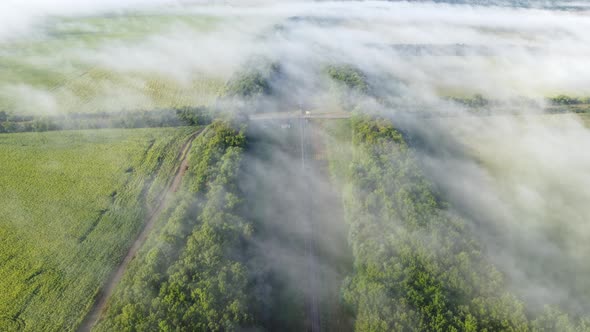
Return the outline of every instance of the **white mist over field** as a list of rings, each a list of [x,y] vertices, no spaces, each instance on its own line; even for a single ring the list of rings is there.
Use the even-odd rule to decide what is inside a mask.
[[[158,100],[147,87],[155,81],[169,83],[186,94],[216,94],[218,82],[224,82],[253,56],[279,60],[295,82],[293,89],[310,99],[307,89],[317,91],[317,71],[327,63],[351,63],[368,74],[390,99],[434,102],[441,96],[465,96],[478,93],[491,98],[510,98],[525,97],[538,99],[563,93],[582,96],[590,94],[590,68],[585,64],[590,51],[590,21],[588,12],[522,8],[469,6],[422,2],[268,2],[236,2],[225,4],[213,1],[197,5],[165,0],[139,1],[109,1],[54,2],[44,1],[6,2],[0,12],[8,17],[0,28],[0,35],[10,75],[0,85],[0,93],[11,107],[24,112],[41,113],[95,111],[101,99],[117,98],[124,109],[164,106],[171,102]],[[59,74],[64,77],[53,84],[11,78],[15,72],[39,71],[48,76]],[[46,105],[24,106],[19,91],[27,91],[37,99],[53,99]],[[197,84],[208,86],[209,92],[189,91]],[[129,102],[112,93],[118,90],[126,90]],[[212,98],[194,96],[190,103],[204,102]],[[81,94],[79,84],[90,90],[90,94]],[[33,48],[23,48],[22,40],[26,41]],[[92,75],[92,82],[83,81]]]

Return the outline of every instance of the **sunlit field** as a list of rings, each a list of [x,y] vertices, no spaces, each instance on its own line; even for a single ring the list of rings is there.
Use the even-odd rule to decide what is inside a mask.
[[[125,253],[144,221],[174,169],[176,156],[191,129],[173,129],[99,130],[41,133],[5,134],[0,136],[0,234],[2,239],[0,257],[3,267],[0,273],[0,326],[10,332],[22,328],[28,331],[55,330],[69,330],[82,319],[92,303],[100,285]]]

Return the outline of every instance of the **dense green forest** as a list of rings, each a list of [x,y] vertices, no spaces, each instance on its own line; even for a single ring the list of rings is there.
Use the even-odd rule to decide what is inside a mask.
[[[252,236],[252,225],[241,217],[242,201],[236,182],[246,141],[242,128],[225,121],[216,121],[195,141],[190,153],[190,167],[180,190],[167,211],[163,215],[160,224],[130,267],[114,295],[106,313],[96,330],[109,331],[159,330],[163,331],[230,330],[255,324],[250,307],[252,299],[248,291],[247,273],[243,255],[248,238]]]
[[[425,177],[416,158],[401,133],[394,128],[390,121],[357,116],[350,123],[340,124],[334,132],[341,142],[348,137],[351,147],[341,144],[332,147],[332,171],[344,184],[344,202],[349,231],[349,240],[355,260],[353,274],[347,278],[343,287],[343,298],[356,317],[355,328],[359,331],[589,331],[590,323],[573,318],[555,308],[546,308],[545,312],[537,315],[528,311],[525,304],[506,290],[503,275],[486,260],[485,251],[470,234],[468,222],[450,212],[446,205],[436,194],[436,189]]]

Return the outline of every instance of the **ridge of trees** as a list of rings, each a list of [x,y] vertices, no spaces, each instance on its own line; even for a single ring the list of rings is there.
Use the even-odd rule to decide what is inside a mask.
[[[528,312],[524,303],[507,291],[503,275],[486,259],[484,250],[470,233],[467,221],[451,213],[444,202],[437,197],[435,188],[422,173],[418,162],[403,136],[388,120],[356,116],[350,122],[352,148],[348,155],[334,160],[347,160],[345,165],[334,161],[333,170],[345,178],[344,202],[349,231],[349,240],[355,260],[353,274],[346,279],[342,290],[343,298],[356,317],[356,331],[589,331],[590,321],[573,318],[555,308],[549,308],[538,316]]]
[[[101,113],[54,115],[38,116],[40,115],[17,115],[11,114],[6,111],[0,111],[0,133],[33,132],[39,132],[65,130],[99,129],[106,128],[139,128],[162,127],[191,126],[211,124],[213,117],[213,110],[206,107],[178,107],[180,108],[170,109],[146,111],[135,111],[129,112],[125,111],[110,113]]]
[[[99,331],[125,331],[158,330],[162,331],[231,330],[254,325],[255,319],[251,313],[252,296],[249,291],[247,267],[243,254],[253,231],[251,223],[241,217],[242,199],[236,182],[246,142],[244,127],[225,121],[214,121],[195,142],[190,152],[191,165],[183,181],[182,189],[164,216],[164,223],[140,252],[111,299],[105,316],[95,329]]]

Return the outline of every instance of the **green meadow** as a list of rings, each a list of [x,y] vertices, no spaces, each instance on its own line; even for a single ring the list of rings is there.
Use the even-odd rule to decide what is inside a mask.
[[[3,295],[0,301],[0,329],[35,331],[62,331],[75,329],[90,308],[101,284],[120,261],[140,230],[146,217],[175,171],[179,150],[194,128],[174,128],[168,129],[96,130],[38,133],[6,134],[0,135],[0,256],[0,291]]]

